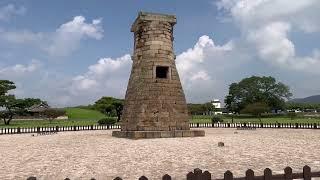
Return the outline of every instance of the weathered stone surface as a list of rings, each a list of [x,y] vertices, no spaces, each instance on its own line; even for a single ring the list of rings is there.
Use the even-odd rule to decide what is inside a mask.
[[[131,29],[134,34],[134,50],[132,58],[133,61],[131,73],[126,93],[123,113],[121,119],[121,131],[129,133],[129,134],[122,133],[120,136],[117,132],[114,135],[118,137],[122,136],[131,137],[129,136],[150,138],[167,137],[175,137],[175,133],[169,133],[166,131],[186,130],[190,130],[189,125],[189,117],[185,97],[175,63],[175,55],[173,49],[173,27],[176,22],[176,17],[172,15],[150,13],[140,12]],[[197,135],[202,136],[203,133],[182,132],[187,136]],[[168,133],[162,134],[150,132],[151,131],[164,131]],[[142,131],[148,131],[148,133],[139,133]],[[132,131],[139,131],[131,135]]]
[[[184,137],[194,137],[205,136],[205,135],[204,131],[196,130],[177,130],[173,131],[114,131],[112,132],[112,136],[122,138],[136,139],[153,138],[165,138]]]

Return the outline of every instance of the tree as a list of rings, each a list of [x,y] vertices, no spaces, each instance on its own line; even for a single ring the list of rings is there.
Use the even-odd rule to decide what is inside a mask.
[[[37,98],[38,99],[32,98],[20,99],[16,99],[14,95],[10,94],[9,93],[10,90],[14,90],[16,87],[14,83],[14,82],[7,80],[0,80],[0,118],[3,119],[5,125],[9,125],[15,114],[20,114],[20,115],[25,113],[27,108],[31,107],[33,105],[41,103],[41,102],[45,103],[47,103],[43,101]]]
[[[262,102],[258,102],[256,103],[250,104],[245,107],[245,108],[240,112],[245,113],[251,114],[259,118],[259,119],[261,123],[261,114],[266,112],[270,111],[270,109],[266,103]]]
[[[16,99],[14,95],[8,94],[9,91],[15,89],[16,87],[13,82],[6,80],[0,80],[0,109],[2,109],[0,112],[0,118],[3,119],[5,125],[9,125],[11,121],[13,118],[14,113],[15,113],[22,110],[23,108],[23,100],[19,99]]]
[[[199,115],[199,114],[201,115],[205,113],[207,113],[211,111],[214,111],[215,109],[215,108],[212,104],[211,102],[206,102],[208,103],[200,104],[187,104],[188,110],[190,114],[195,115]]]
[[[117,116],[117,121],[119,121],[120,120],[123,108],[124,100],[111,97],[102,97],[102,98],[95,102],[94,106],[93,104],[94,109],[95,109],[103,113],[104,113],[109,116]]]
[[[53,120],[61,116],[64,116],[66,113],[66,111],[62,109],[58,109],[51,108],[44,110],[41,114],[48,119],[51,124],[52,121]]]
[[[201,104],[193,104],[189,103],[191,104],[187,104],[188,110],[189,113],[193,115],[196,115],[203,114],[203,109]]]
[[[26,98],[22,101],[24,101],[23,103],[25,107],[25,108],[29,108],[34,105],[37,105],[42,103],[43,104],[48,105],[46,101],[42,101],[41,99],[37,98]]]
[[[8,92],[9,91],[15,89],[16,87],[12,81],[6,80],[0,80],[0,96],[3,96],[7,94]]]
[[[114,107],[116,112],[117,118],[117,122],[121,121],[120,120],[123,108],[123,106],[124,106],[122,101],[115,101],[113,104]]]
[[[227,108],[231,111],[238,113],[250,104],[261,102],[265,103],[269,108],[276,110],[281,110],[285,108],[285,101],[289,99],[292,95],[288,86],[280,82],[278,82],[272,77],[264,77],[253,76],[248,78],[243,79],[238,83],[232,83],[229,88],[229,92],[225,99],[226,108]]]

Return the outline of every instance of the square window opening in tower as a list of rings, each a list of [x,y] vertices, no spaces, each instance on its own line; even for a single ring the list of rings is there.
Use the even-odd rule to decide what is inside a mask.
[[[169,67],[165,66],[157,66],[156,69],[156,78],[164,79],[168,79],[169,71]]]

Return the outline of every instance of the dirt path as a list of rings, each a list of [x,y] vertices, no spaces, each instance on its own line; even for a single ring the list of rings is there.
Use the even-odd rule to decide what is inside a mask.
[[[268,167],[272,169],[274,173],[282,173],[285,166],[291,166],[294,172],[302,172],[302,167],[307,164],[315,171],[320,171],[320,130],[266,129],[259,129],[254,131],[244,130],[240,131],[236,134],[234,129],[206,129],[206,137],[133,140],[113,138],[110,131],[95,131],[67,132],[44,136],[33,136],[29,134],[17,135],[0,135],[0,179],[25,179],[29,176],[36,176],[40,179],[63,179],[67,177],[74,179],[89,179],[94,176],[98,180],[108,180],[119,176],[125,179],[138,179],[139,176],[144,175],[152,179],[160,179],[162,175],[168,173],[176,179],[185,179],[186,174],[195,168],[199,168],[210,171],[214,178],[222,178],[225,171],[230,170],[237,176],[243,176],[246,169],[251,168],[258,174],[262,174],[264,169]],[[225,147],[221,148],[217,146],[219,141],[225,142]]]

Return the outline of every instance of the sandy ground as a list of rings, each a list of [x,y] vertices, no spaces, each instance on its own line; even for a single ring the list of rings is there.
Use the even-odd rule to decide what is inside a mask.
[[[118,176],[128,180],[136,179],[143,174],[151,179],[160,179],[162,175],[168,173],[175,179],[185,179],[187,173],[195,168],[200,168],[204,170],[209,170],[214,178],[223,178],[223,173],[227,170],[231,170],[235,176],[243,176],[247,168],[252,168],[256,174],[262,174],[264,168],[268,167],[272,169],[274,173],[282,173],[285,166],[291,166],[294,172],[302,172],[302,167],[307,164],[314,171],[320,171],[320,130],[269,129],[245,130],[237,130],[238,134],[234,133],[236,129],[206,129],[206,137],[132,140],[115,138],[111,136],[111,131],[96,131],[66,132],[50,135],[39,136],[30,134],[14,135],[0,135],[0,179],[25,179],[29,176],[36,176],[40,179],[63,179],[67,177],[74,179],[89,179],[94,176],[98,180],[110,180]],[[225,147],[217,147],[219,141],[225,142]]]

